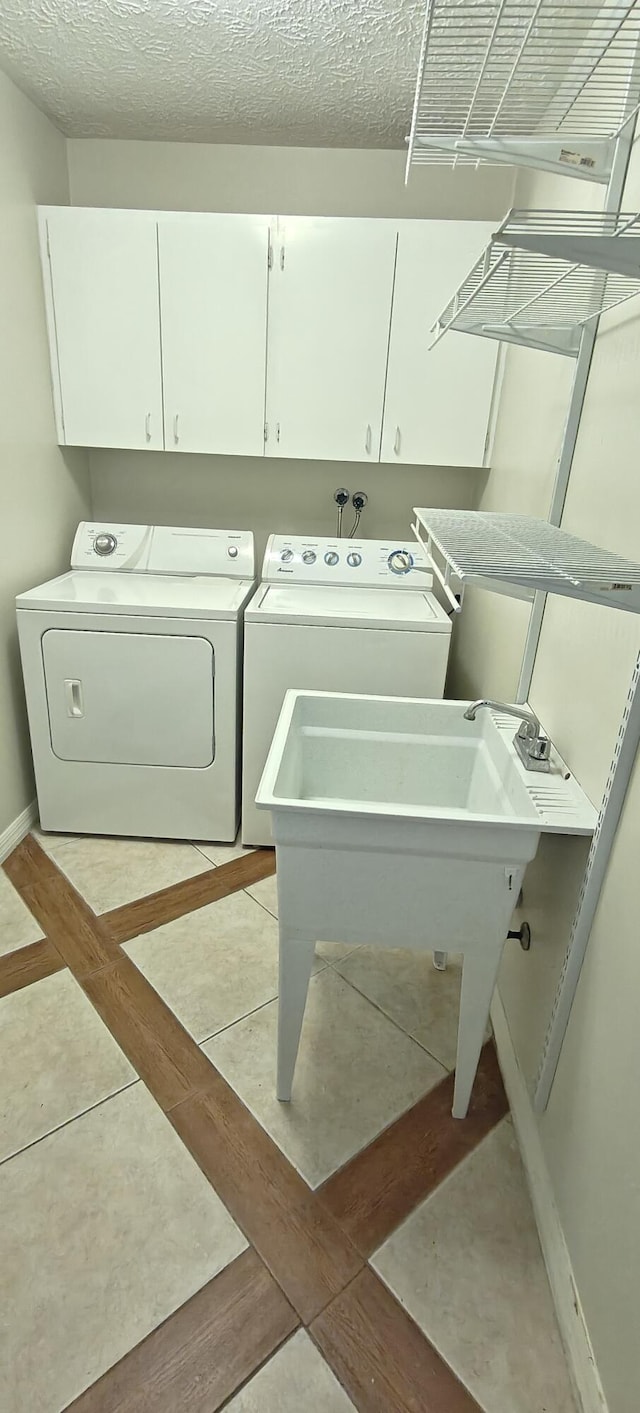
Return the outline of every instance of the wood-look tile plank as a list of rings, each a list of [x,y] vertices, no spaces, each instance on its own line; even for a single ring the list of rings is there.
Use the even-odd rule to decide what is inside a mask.
[[[325,1183],[319,1191],[319,1197],[364,1255],[369,1255],[486,1135],[507,1112],[508,1105],[492,1041],[483,1048],[468,1116],[462,1121],[451,1117],[454,1075],[446,1078]]]
[[[276,867],[274,850],[265,849],[256,851],[199,874],[102,915],[102,920],[114,941],[122,943],[253,884],[273,874]]]
[[[298,1318],[256,1254],[249,1248],[70,1405],[74,1413],[215,1413],[299,1325]]]
[[[55,973],[65,967],[63,959],[47,939],[44,938],[0,957],[0,998]]]
[[[160,1106],[165,1111],[207,1085],[215,1073],[207,1058],[155,990],[128,958],[124,958],[84,979],[82,988]]]
[[[481,1413],[479,1406],[390,1292],[370,1269],[366,1268],[311,1324],[310,1335],[361,1413]]]
[[[74,974],[80,978],[113,961],[117,952],[102,924],[64,875],[41,848],[33,836],[29,835],[3,863],[4,870],[55,948]]]
[[[267,1265],[304,1322],[310,1321],[362,1266],[362,1260],[348,1238],[301,1177],[215,1069],[213,1083],[206,1092],[172,1109],[169,1118],[233,1217]]]

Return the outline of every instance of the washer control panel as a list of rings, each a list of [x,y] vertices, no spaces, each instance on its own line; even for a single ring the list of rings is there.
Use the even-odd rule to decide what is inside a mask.
[[[81,522],[75,535],[71,558],[71,568],[113,570],[187,576],[223,576],[232,578],[253,579],[255,571],[254,545],[252,532],[179,527],[128,525]]]
[[[297,583],[351,585],[365,587],[384,586],[393,589],[405,588],[430,590],[433,582],[431,567],[424,552],[418,544],[371,540],[318,539],[294,536],[272,535],[268,542],[262,569],[263,582],[281,582],[288,580]]]

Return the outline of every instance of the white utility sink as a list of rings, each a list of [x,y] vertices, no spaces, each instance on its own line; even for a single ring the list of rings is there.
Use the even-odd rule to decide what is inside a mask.
[[[421,949],[438,953],[463,952],[464,962],[454,1114],[466,1113],[500,957],[527,864],[536,853],[541,832],[593,834],[598,814],[553,749],[548,773],[526,771],[512,743],[519,723],[505,712],[483,707],[472,722],[463,717],[469,702],[372,697],[291,691],[287,692],[257,796],[257,805],[270,810],[277,853],[281,967],[278,1094],[289,1099],[315,940]]]
[[[463,718],[468,702],[353,696],[292,691],[287,694],[257,797],[258,804],[280,815],[354,817],[438,824],[439,852],[468,855],[477,836],[480,857],[533,858],[541,831],[591,834],[595,826],[596,812],[556,755],[546,775],[525,770],[512,743],[519,722],[508,714],[483,708],[472,722]],[[299,817],[295,829],[306,828]]]

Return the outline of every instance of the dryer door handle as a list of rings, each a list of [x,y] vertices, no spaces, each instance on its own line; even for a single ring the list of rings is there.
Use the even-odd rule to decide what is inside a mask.
[[[80,679],[65,679],[64,684],[67,713],[68,717],[80,718],[84,716],[84,707],[83,700],[82,683]]]

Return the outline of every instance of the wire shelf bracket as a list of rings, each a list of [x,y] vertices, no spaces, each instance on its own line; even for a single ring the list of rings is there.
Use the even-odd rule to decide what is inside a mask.
[[[460,164],[503,163],[535,167],[606,185],[611,177],[617,137],[627,133],[640,105],[640,12],[635,0],[614,0],[609,4],[563,0],[427,0],[412,120],[408,143],[407,178],[416,165],[435,163]]]
[[[579,353],[583,331],[606,311],[640,293],[640,215],[614,212],[510,210],[485,251],[434,324],[432,347],[449,331],[468,333],[574,357]]]
[[[460,611],[467,583],[514,597],[530,597],[538,590],[611,607],[640,614],[640,564],[605,551],[535,517],[474,511],[456,511],[415,508],[414,533],[432,562],[435,573],[452,607]]]

